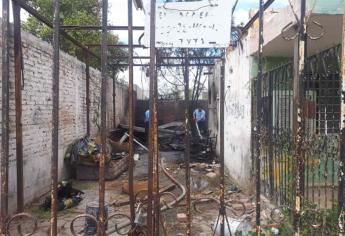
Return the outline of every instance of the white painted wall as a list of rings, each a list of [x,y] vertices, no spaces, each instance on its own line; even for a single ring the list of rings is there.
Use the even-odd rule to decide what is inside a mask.
[[[225,122],[225,163],[230,173],[231,177],[235,179],[242,186],[249,188],[250,184],[252,163],[251,158],[251,90],[250,65],[249,44],[246,37],[243,41],[243,48],[238,47],[232,51],[228,51],[225,66]]]

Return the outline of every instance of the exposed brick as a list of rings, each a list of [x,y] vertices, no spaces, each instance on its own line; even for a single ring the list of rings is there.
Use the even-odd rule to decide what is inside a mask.
[[[50,169],[51,149],[52,121],[52,55],[53,51],[51,45],[26,32],[22,32],[24,71],[24,88],[22,92],[23,115],[22,120],[23,127],[24,161],[24,198],[26,204],[50,190]],[[60,118],[59,127],[59,179],[65,178],[65,172],[63,159],[68,145],[86,135],[86,81],[85,64],[61,51],[60,58],[60,106],[59,114]],[[16,210],[16,171],[15,116],[14,71],[13,44],[11,39],[10,52],[10,165],[9,182],[10,190],[9,197],[10,205],[9,209]],[[91,134],[95,135],[99,132],[96,123],[100,121],[100,88],[101,76],[98,70],[90,68],[91,79],[90,84],[90,110]],[[116,93],[126,98],[116,99],[116,105],[117,121],[126,122],[127,106],[127,88],[118,84]],[[112,127],[112,81],[108,79],[107,114],[107,126]],[[0,58],[0,75],[2,70],[2,58]],[[0,80],[0,103],[1,101],[1,90],[2,84]],[[2,49],[0,40],[0,54]],[[0,116],[2,111],[0,105]]]

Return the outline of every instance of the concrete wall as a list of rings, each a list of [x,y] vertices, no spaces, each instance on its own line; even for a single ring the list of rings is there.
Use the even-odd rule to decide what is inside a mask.
[[[241,185],[241,187],[249,189],[251,185],[251,169],[252,167],[251,152],[251,93],[250,59],[248,37],[243,39],[243,49],[240,47],[228,50],[225,65],[225,117],[224,121],[225,133],[225,164],[229,171],[231,177]],[[213,129],[213,134],[218,134],[219,126],[219,89],[220,65],[218,62],[212,77],[209,81],[211,91],[209,127]],[[217,150],[219,154],[219,145]]]
[[[51,156],[52,114],[52,46],[45,42],[23,31],[22,36],[23,44],[24,76],[24,87],[22,91],[23,113],[22,123],[23,127],[24,162],[24,195],[25,203],[29,202],[48,191],[50,186],[50,160]],[[64,164],[64,157],[66,149],[73,141],[86,135],[86,85],[85,64],[65,53],[61,52],[60,61],[60,107],[59,114],[60,118],[59,129],[59,178],[63,179],[65,175]],[[16,157],[15,134],[14,69],[13,47],[11,39],[10,58],[10,135],[9,192],[10,210],[15,210],[16,202]],[[91,68],[90,94],[91,104],[90,110],[91,128],[91,134],[96,136],[100,122],[100,85],[101,79],[99,71]],[[127,99],[127,88],[117,86],[117,96],[116,105],[118,122],[125,120]],[[107,101],[108,111],[108,127],[112,127],[112,81],[109,80]]]

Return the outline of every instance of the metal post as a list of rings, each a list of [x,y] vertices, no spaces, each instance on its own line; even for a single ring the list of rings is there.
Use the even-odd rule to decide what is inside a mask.
[[[342,91],[341,94],[341,107],[340,126],[341,130],[340,137],[340,157],[339,180],[338,200],[339,216],[339,235],[344,235],[345,231],[344,218],[345,211],[344,206],[345,182],[345,12],[343,18],[343,23],[342,42],[342,46],[341,69],[342,77],[341,84]]]
[[[132,0],[128,0],[128,46],[129,44],[128,53],[129,58],[128,62],[129,64],[128,68],[129,78],[129,84],[128,88],[129,94],[129,102],[128,100],[129,112],[128,116],[129,122],[129,177],[128,175],[129,183],[129,188],[130,210],[130,214],[131,218],[132,226],[134,226],[135,211],[134,201],[135,203],[134,194],[133,184],[134,172],[134,158],[133,160],[134,152],[134,145],[133,141],[134,135],[134,104],[133,99],[134,101],[133,80],[133,20]]]
[[[1,226],[1,233],[5,234],[5,222],[7,218],[8,214],[8,179],[9,145],[9,0],[2,0],[2,64],[2,126],[1,149],[1,190],[0,194],[1,202],[1,213],[0,211],[2,225]]]
[[[88,51],[85,51],[86,57],[86,120],[87,136],[90,136],[90,64],[89,66],[90,60],[90,56]]]
[[[116,126],[116,76],[115,69],[113,69],[113,80],[112,82],[113,86],[112,90],[113,89],[112,99],[113,103],[113,127],[115,130]]]
[[[221,219],[220,224],[221,228],[221,236],[225,236],[225,224],[227,220],[226,217],[225,192],[225,172],[224,151],[224,117],[225,95],[225,61],[223,58],[221,67],[220,84],[220,92],[219,107],[220,125],[219,129],[220,135],[219,134],[220,150],[220,166],[221,164],[220,171],[220,215]]]
[[[22,125],[21,120],[22,122],[22,82],[21,84],[22,76],[22,63],[21,36],[20,13],[20,6],[14,1],[12,1],[13,14],[14,36],[14,49],[15,61],[14,59],[15,67],[15,100],[16,122],[16,150],[17,182],[17,212],[19,213],[24,210],[24,189],[23,182],[24,184],[23,173],[23,146]]]
[[[295,186],[296,188],[296,192],[294,209],[295,213],[294,222],[294,227],[295,235],[300,235],[300,218],[301,210],[302,202],[301,204],[302,199],[303,179],[302,180],[304,162],[303,158],[302,149],[304,134],[304,128],[302,112],[303,94],[303,86],[302,84],[304,76],[305,59],[305,55],[306,29],[305,20],[306,4],[306,0],[301,0],[300,24],[299,27],[300,31],[295,43],[294,62],[293,94],[293,131],[295,146],[295,155],[294,160],[298,161],[296,166],[295,164],[296,180]]]
[[[191,201],[190,180],[190,118],[189,85],[189,64],[188,51],[187,49],[183,52],[185,52],[185,64],[184,73],[185,95],[185,153],[186,175],[186,190],[187,222],[187,236],[191,236],[191,204],[190,206]]]
[[[274,193],[274,169],[273,150],[273,77],[271,73],[269,73],[268,76],[268,84],[269,82],[268,91],[269,107],[268,118],[269,116],[268,125],[269,129],[268,130],[268,139],[269,147],[268,145],[269,150],[268,154],[269,160],[269,191],[271,199],[273,199]]]
[[[264,1],[260,0],[259,11],[259,45],[258,68],[258,72],[256,92],[257,94],[256,98],[257,100],[257,108],[256,131],[256,175],[256,231],[257,235],[261,235],[261,223],[260,219],[261,213],[261,155],[260,151],[261,145],[261,125],[263,113],[261,96],[262,92],[262,88],[263,66],[263,46],[264,42],[263,33],[263,26],[264,20],[263,22],[264,12]]]
[[[153,136],[153,148],[154,176],[154,184],[155,188],[154,195],[154,217],[154,235],[158,236],[160,235],[159,231],[160,223],[160,203],[159,182],[159,154],[158,133],[158,119],[157,115],[158,105],[158,86],[157,73],[155,68],[154,75],[154,93],[153,114],[153,124],[152,128]]]
[[[148,215],[147,221],[148,235],[153,236],[153,217],[152,213],[153,207],[152,201],[153,197],[153,185],[154,181],[153,180],[154,158],[154,134],[153,130],[154,120],[153,118],[154,114],[154,105],[155,101],[154,96],[155,84],[154,86],[155,80],[156,59],[155,38],[155,20],[156,4],[156,0],[152,0],[150,6],[150,63],[149,67],[150,83],[150,122],[149,127],[150,131],[149,140],[149,149],[148,172],[148,177],[149,175],[148,184],[148,208],[147,217]]]
[[[101,139],[102,153],[100,157],[99,166],[99,206],[98,225],[99,225],[97,234],[101,236],[105,235],[105,224],[104,226],[105,220],[105,164],[107,153],[107,141],[106,118],[106,112],[107,106],[106,102],[107,94],[107,55],[108,51],[107,42],[108,44],[107,37],[107,29],[108,7],[108,0],[102,0],[102,29],[101,52],[101,112]]]
[[[54,7],[53,30],[53,76],[52,101],[53,105],[52,118],[53,123],[52,134],[52,148],[51,171],[51,219],[50,232],[51,236],[57,236],[57,213],[58,201],[57,197],[58,179],[58,149],[59,141],[58,137],[59,123],[59,48],[60,26],[60,0],[54,0]]]

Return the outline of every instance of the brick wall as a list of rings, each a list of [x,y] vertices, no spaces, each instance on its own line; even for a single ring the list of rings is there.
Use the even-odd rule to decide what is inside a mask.
[[[25,204],[47,192],[50,186],[50,168],[52,125],[52,54],[53,50],[51,45],[27,33],[22,32],[24,65],[24,87],[22,91],[23,117],[22,121],[23,127],[24,162],[24,182]],[[59,179],[65,178],[64,155],[68,145],[77,139],[86,135],[86,83],[85,64],[61,51],[60,60],[60,107],[59,114],[60,118],[59,129]],[[15,209],[16,203],[16,175],[15,118],[14,85],[14,68],[13,47],[11,38],[10,59],[10,145],[9,193],[10,209]],[[99,71],[91,68],[90,92],[91,105],[90,109],[91,131],[92,136],[97,134],[100,120],[100,84],[101,80]],[[116,122],[126,122],[127,106],[127,87],[118,85],[116,91]],[[108,109],[107,121],[108,128],[112,127],[113,122],[112,111],[112,80],[108,80],[108,90],[107,103]],[[0,41],[0,50],[3,47]],[[1,60],[0,62],[0,75],[1,71]],[[0,84],[0,96],[1,94],[1,82]]]

